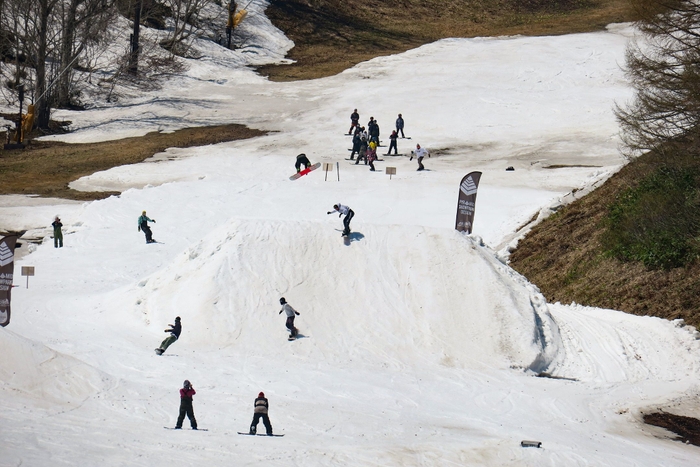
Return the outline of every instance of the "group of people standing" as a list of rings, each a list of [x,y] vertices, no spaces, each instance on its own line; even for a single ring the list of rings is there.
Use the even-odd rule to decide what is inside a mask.
[[[348,135],[353,135],[353,145],[350,160],[355,160],[354,156],[357,154],[356,165],[363,159],[366,165],[370,165],[370,171],[376,171],[373,162],[377,160],[377,155],[376,151],[380,143],[379,137],[381,132],[377,121],[371,116],[366,128],[360,125],[359,121],[360,117],[356,108],[350,115],[351,120],[351,124]],[[399,113],[395,123],[395,128],[389,137],[390,143],[387,153],[384,155],[390,155],[393,148],[394,155],[398,155],[397,141],[399,137],[405,138],[404,129],[405,123],[401,113]],[[416,150],[412,151],[411,161],[415,155],[418,162],[418,171],[424,170],[423,159],[426,155],[430,158],[430,154],[426,149],[422,148],[417,143]]]

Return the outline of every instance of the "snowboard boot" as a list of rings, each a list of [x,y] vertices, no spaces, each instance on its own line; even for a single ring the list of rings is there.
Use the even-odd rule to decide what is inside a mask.
[[[157,355],[162,355],[164,353],[164,349],[158,348],[156,348],[155,351]]]
[[[255,435],[256,433],[256,427],[252,426],[250,428],[249,434],[251,435]]]

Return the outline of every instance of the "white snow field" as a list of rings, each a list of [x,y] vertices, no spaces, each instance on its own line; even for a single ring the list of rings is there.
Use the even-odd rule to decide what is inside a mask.
[[[399,55],[374,59],[330,78],[298,83],[271,83],[242,66],[251,47],[188,63],[191,69],[156,92],[83,112],[60,112],[75,128],[65,141],[94,141],[192,125],[236,122],[271,131],[268,136],[198,148],[170,150],[140,164],[116,168],[73,182],[74,188],[124,190],[121,196],[84,204],[14,196],[0,198],[0,228],[23,229],[46,240],[17,260],[11,324],[0,330],[0,466],[9,466],[533,466],[698,466],[699,448],[670,440],[669,433],[642,424],[642,413],[660,408],[684,415],[699,415],[700,343],[696,330],[679,323],[575,305],[548,304],[534,286],[504,263],[509,249],[533,216],[548,214],[576,191],[590,189],[620,167],[617,130],[611,107],[631,96],[620,67],[631,28],[616,25],[605,32],[556,37],[443,40]],[[423,173],[406,157],[385,156],[375,173],[347,161],[350,138],[345,136],[353,108],[358,108],[363,123],[374,115],[386,140],[400,111],[412,140],[398,140],[403,154],[419,143],[432,151]],[[468,171],[482,170],[473,236],[453,230],[459,182]],[[262,390],[269,399],[271,424],[284,438],[238,436],[249,428],[254,398]],[[195,387],[194,409],[201,431],[172,431],[178,413],[179,389],[187,378]],[[256,1],[258,35],[264,37],[270,61],[283,56],[290,44],[262,17],[262,4]],[[295,156],[302,151],[313,161],[339,163],[340,173],[318,171],[290,182]],[[340,218],[326,214],[338,201],[355,209],[351,245],[342,244]],[[288,343],[278,299],[283,296],[302,314],[295,321],[303,337]],[[154,352],[176,315],[182,317],[182,336],[160,358]],[[147,245],[135,222],[143,209],[158,222],[152,225],[157,244]],[[65,248],[54,249],[48,227],[56,213],[64,220]],[[37,268],[28,283],[18,275],[21,265]],[[524,439],[543,442],[540,449],[519,446]],[[391,180],[383,173],[386,165],[398,168]]]

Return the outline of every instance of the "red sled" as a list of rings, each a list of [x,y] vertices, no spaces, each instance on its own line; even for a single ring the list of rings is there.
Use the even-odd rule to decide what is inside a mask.
[[[321,163],[317,163],[289,177],[290,180],[295,180],[301,177],[302,176],[307,174],[312,171],[321,167]]]

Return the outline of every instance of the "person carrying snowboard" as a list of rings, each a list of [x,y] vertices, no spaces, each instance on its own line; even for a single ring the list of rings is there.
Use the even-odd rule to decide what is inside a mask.
[[[162,355],[168,347],[178,339],[181,332],[181,321],[180,317],[176,317],[174,325],[170,324],[168,329],[164,330],[165,333],[169,332],[170,336],[163,340],[159,348],[154,349],[158,355]]]
[[[295,167],[298,174],[301,170],[301,165],[304,165],[304,171],[312,165],[307,157],[303,152],[296,157],[296,160]]]
[[[290,339],[295,338],[298,334],[298,329],[294,325],[295,315],[300,315],[300,313],[298,312],[289,305],[284,297],[280,298],[280,303],[282,306],[282,308],[278,314],[285,312],[287,317],[286,323],[286,327],[290,333]]]
[[[185,380],[183,384],[183,388],[180,389],[180,396],[181,400],[178,417],[175,429],[182,429],[182,425],[186,414],[193,430],[197,430],[197,422],[194,415],[193,406],[193,397],[196,393],[189,380]]]
[[[62,224],[59,216],[56,216],[54,221],[52,224],[53,228],[54,246],[56,248],[63,247],[63,237],[61,227],[62,229]]]
[[[345,214],[345,218],[343,220],[344,228],[342,236],[348,236],[350,233],[350,222],[354,216],[354,211],[347,206],[339,204],[335,204],[333,207],[336,212],[339,212],[339,217]],[[326,214],[331,214],[335,212],[330,211]]]
[[[147,217],[146,212],[147,211],[143,211],[141,216],[138,219],[138,230],[144,232],[146,239],[146,243],[155,243],[155,241],[152,237],[152,232],[149,226],[148,227],[148,222],[156,223],[156,221]]]
[[[257,430],[257,426],[261,417],[266,430],[266,434],[269,436],[273,435],[272,427],[268,415],[269,404],[263,392],[260,392],[254,403],[254,416],[250,428],[249,434],[255,435]]]

